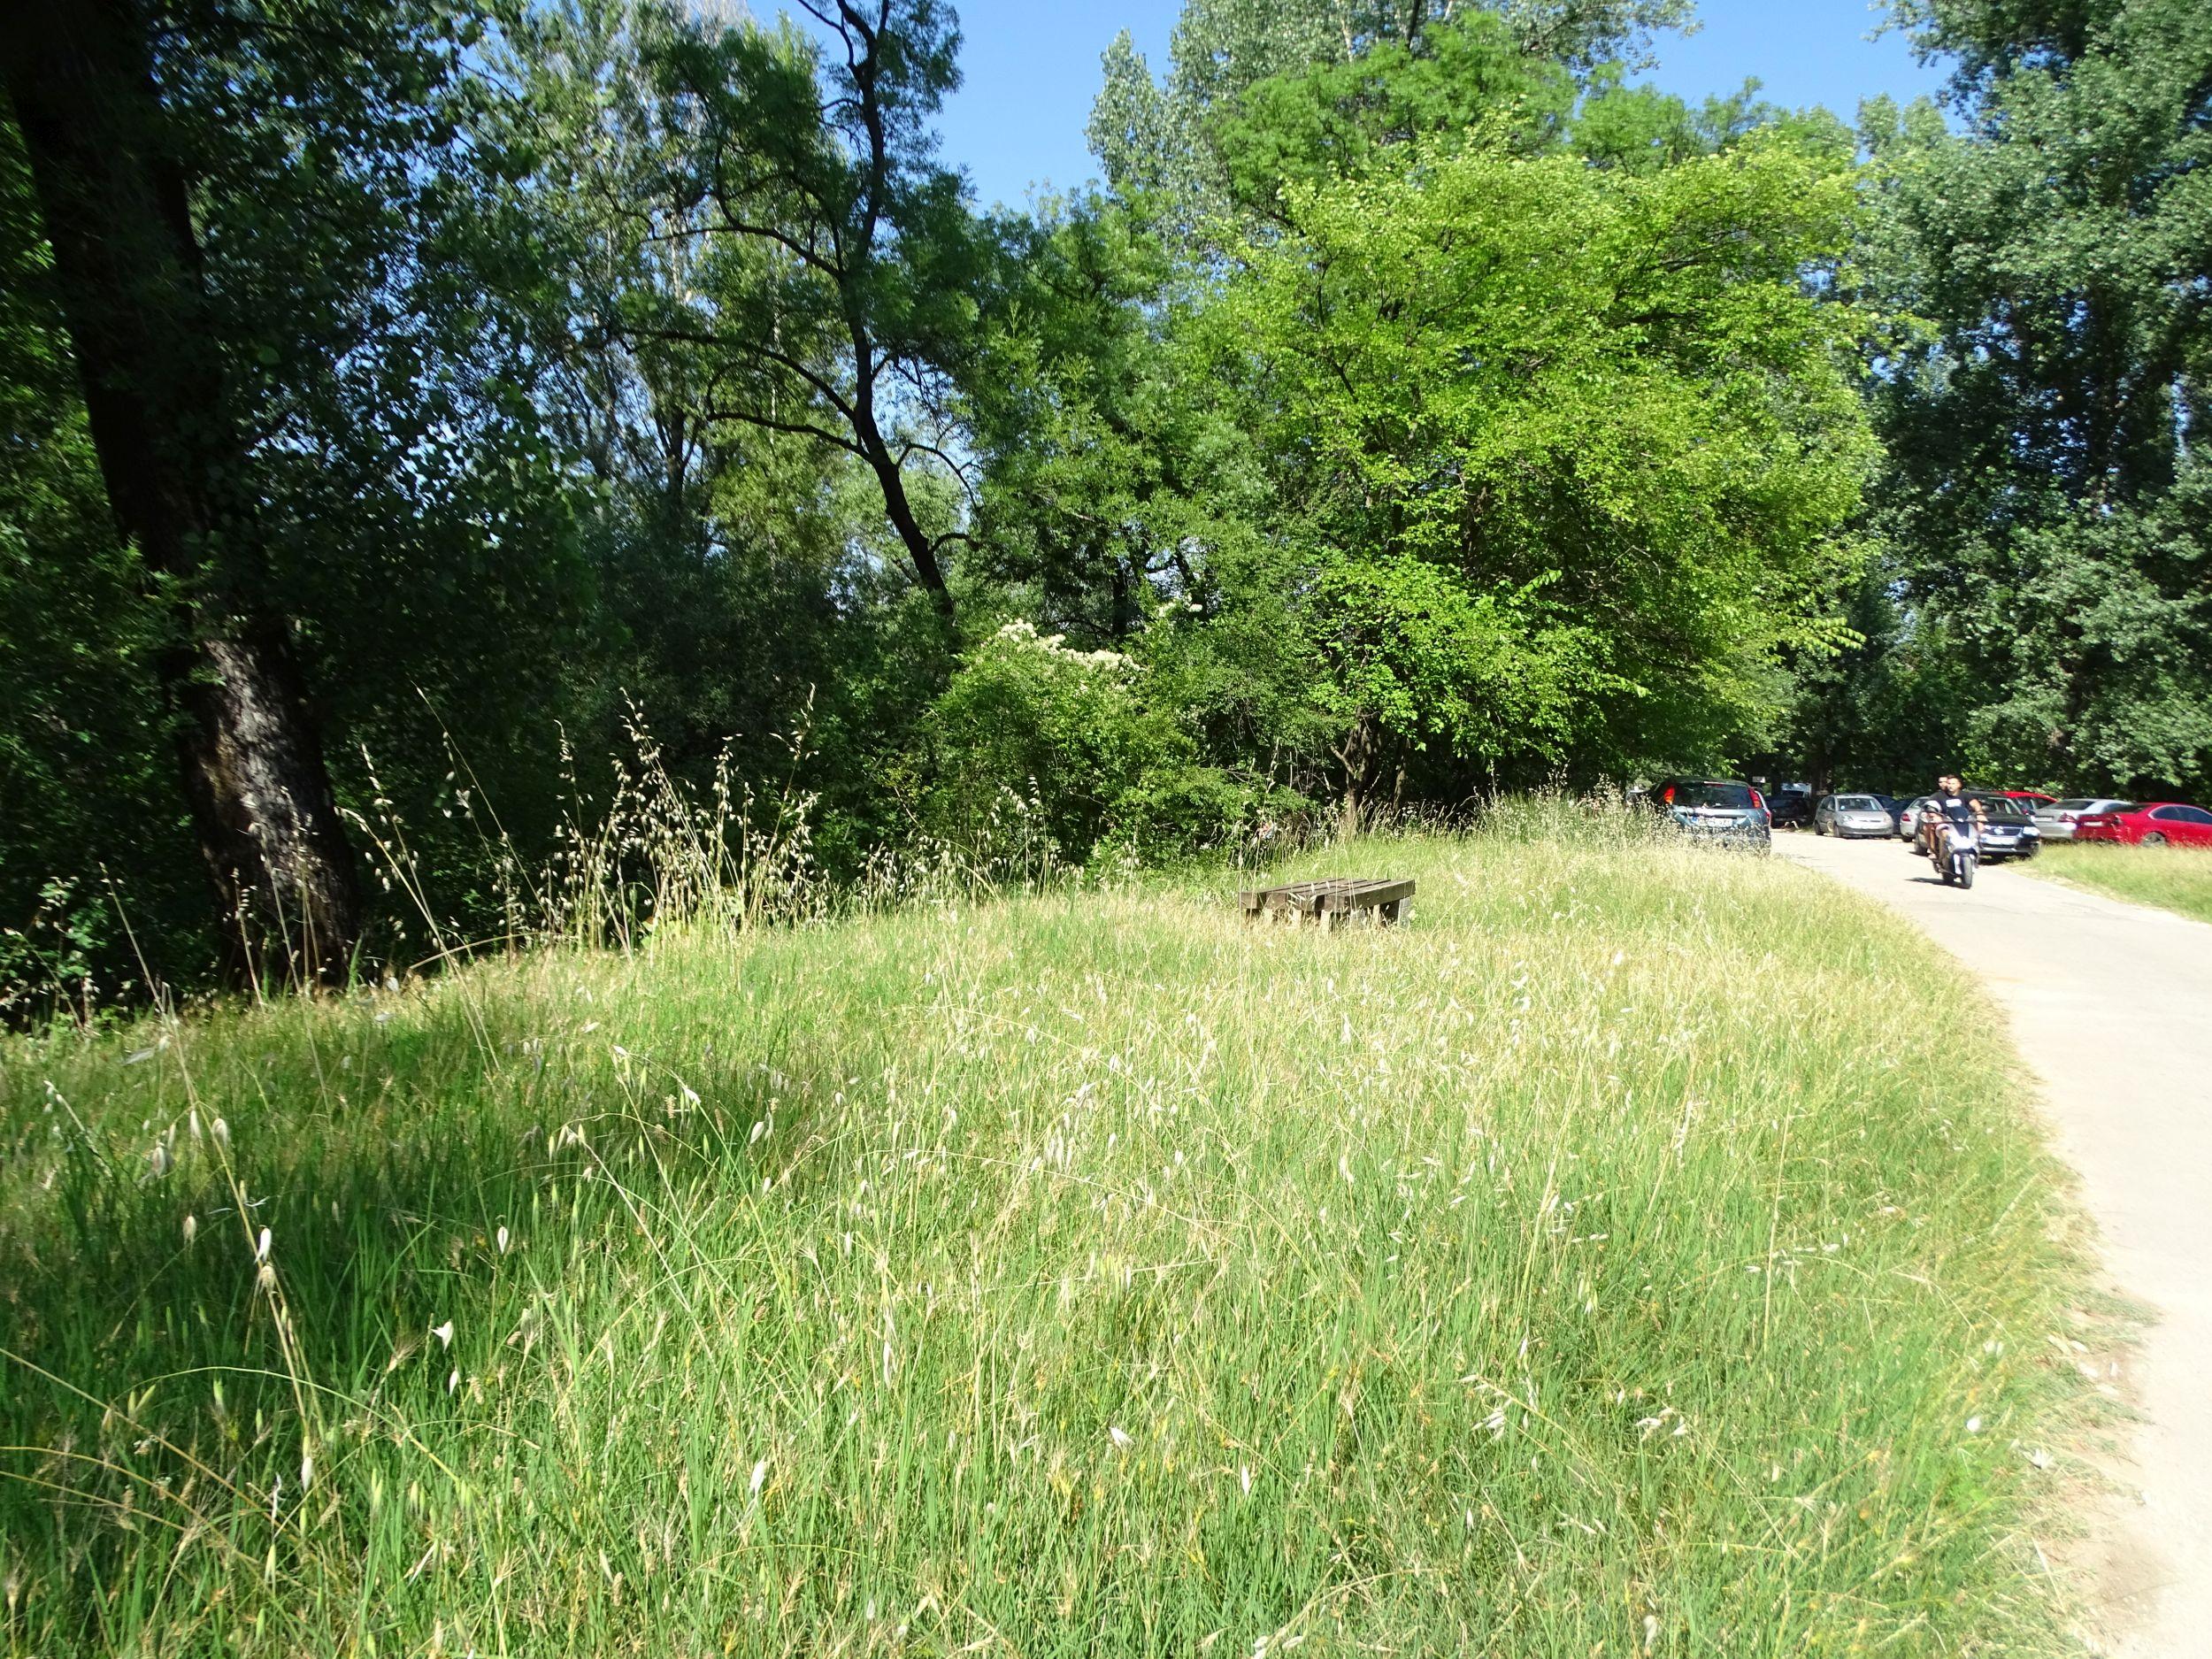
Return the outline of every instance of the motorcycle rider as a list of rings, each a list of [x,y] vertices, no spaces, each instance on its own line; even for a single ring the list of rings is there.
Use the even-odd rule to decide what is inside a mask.
[[[1962,795],[1962,781],[1957,774],[1947,772],[1939,777],[1936,793],[1929,800],[1920,821],[1924,838],[1922,850],[1931,856],[1949,853],[1951,835],[1955,830],[1979,829],[1986,826],[1986,811],[1980,800],[1969,800]],[[1939,846],[1936,836],[1944,838]]]

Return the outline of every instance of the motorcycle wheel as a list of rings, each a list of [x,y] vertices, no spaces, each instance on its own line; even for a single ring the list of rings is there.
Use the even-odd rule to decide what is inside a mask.
[[[1974,882],[1978,860],[1970,855],[1961,859],[1959,864],[1959,885],[1964,889],[1970,889]]]

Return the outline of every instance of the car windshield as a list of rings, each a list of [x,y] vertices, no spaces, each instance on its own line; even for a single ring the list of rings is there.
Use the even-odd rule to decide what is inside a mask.
[[[1749,810],[1753,805],[1752,791],[1746,785],[1721,782],[1688,782],[1674,786],[1668,804],[1678,808],[1740,810]]]
[[[1834,803],[1836,810],[1881,810],[1879,804],[1873,797],[1862,795],[1848,795],[1837,797]]]
[[[2027,816],[2019,803],[2000,796],[1969,796],[1981,802],[1989,820],[1993,822],[2013,823],[2025,822]]]
[[[2055,803],[2049,810],[2055,811],[2078,813],[2094,807],[2097,803],[2093,798],[2081,798],[2062,800]]]

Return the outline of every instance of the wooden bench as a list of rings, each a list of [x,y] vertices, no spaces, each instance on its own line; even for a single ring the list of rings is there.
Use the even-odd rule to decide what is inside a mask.
[[[1337,878],[1241,892],[1242,907],[1248,918],[1289,916],[1333,926],[1361,910],[1371,910],[1384,926],[1399,921],[1402,904],[1414,895],[1416,884],[1413,879]]]

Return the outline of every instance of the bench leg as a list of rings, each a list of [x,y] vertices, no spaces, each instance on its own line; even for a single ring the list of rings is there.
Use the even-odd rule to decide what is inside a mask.
[[[1400,901],[1390,901],[1379,906],[1381,922],[1386,926],[1395,926],[1401,918]]]

